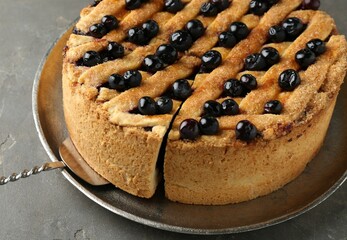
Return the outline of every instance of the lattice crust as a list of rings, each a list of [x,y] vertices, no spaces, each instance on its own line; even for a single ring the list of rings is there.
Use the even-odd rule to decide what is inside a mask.
[[[223,116],[218,119],[222,130],[233,130],[238,121],[246,119],[255,124],[258,130],[265,132],[264,137],[270,138],[277,134],[283,134],[287,131],[281,127],[297,121],[316,96],[320,90],[326,91],[335,88],[334,92],[338,91],[339,85],[325,82],[331,66],[342,56],[346,57],[346,42],[343,36],[333,36],[328,40],[326,52],[318,58],[317,62],[305,71],[301,71],[302,84],[292,92],[281,92],[277,83],[278,76],[283,71],[289,68],[299,70],[299,66],[295,61],[295,53],[304,47],[307,42],[315,38],[326,40],[337,31],[333,19],[323,12],[319,11],[295,11],[303,0],[281,0],[261,17],[248,13],[250,0],[234,0],[227,9],[220,13],[215,17],[205,17],[200,14],[200,6],[207,0],[184,0],[185,6],[182,10],[174,14],[163,11],[163,0],[151,0],[142,4],[140,8],[131,11],[125,10],[125,4],[123,0],[104,0],[94,7],[87,7],[81,11],[81,18],[76,25],[76,29],[85,34],[91,25],[98,23],[104,15],[114,15],[120,22],[118,28],[110,32],[99,40],[89,36],[72,34],[68,42],[64,60],[67,64],[68,72],[74,76],[75,84],[81,84],[81,91],[88,98],[99,103],[104,109],[108,110],[111,122],[120,126],[131,126],[146,127],[163,126],[168,127],[175,113],[180,111],[173,124],[173,129],[170,139],[179,139],[178,126],[184,119],[189,118],[199,119],[202,113],[202,105],[208,100],[216,100],[221,102],[226,98],[221,98],[224,82],[231,78],[237,78],[248,72],[257,78],[258,88],[252,91],[243,98],[234,98],[240,105],[241,114],[234,116]],[[168,43],[170,35],[177,30],[183,29],[185,24],[191,19],[199,19],[206,28],[204,35],[195,41],[189,50],[180,54],[177,62],[154,74],[142,72],[143,80],[140,86],[121,93],[100,86],[105,83],[110,75],[115,73],[122,74],[127,70],[140,69],[144,57],[154,53],[161,44]],[[181,101],[174,101],[174,107],[171,113],[163,115],[147,116],[131,113],[137,106],[138,100],[144,96],[156,98],[164,94],[176,80],[190,77],[194,93],[181,105]],[[274,43],[266,44],[269,28],[282,22],[286,17],[297,17],[308,26],[306,30],[293,42]],[[125,47],[125,54],[123,58],[110,61],[91,67],[76,66],[75,63],[88,51],[101,51],[106,48],[110,41],[118,42]],[[244,59],[250,54],[258,52],[267,45],[277,49],[281,56],[281,61],[265,72],[257,71],[243,71]],[[155,20],[159,26],[159,33],[146,46],[138,46],[126,41],[127,30],[140,24],[150,19]],[[251,31],[247,38],[241,41],[231,49],[216,47],[219,34],[227,29],[231,23],[236,21],[240,21],[245,23]],[[193,75],[201,63],[200,57],[207,51],[212,49],[220,51],[223,61],[221,65],[208,74],[204,73]],[[264,105],[268,100],[279,100],[284,104],[284,109],[281,115],[262,115]],[[214,139],[210,135],[202,139]]]
[[[280,73],[287,69],[292,69],[299,70],[299,66],[295,60],[295,55],[298,50],[305,48],[306,43],[311,40],[317,38],[325,40],[334,31],[335,27],[333,19],[323,12],[317,11],[297,11],[290,14],[289,17],[298,17],[306,24],[308,24],[307,29],[292,43],[287,42],[278,44],[268,44],[263,47],[270,46],[276,48],[279,52],[281,56],[281,62],[273,66],[266,72],[254,72],[247,71],[236,74],[225,69],[239,65],[241,71],[243,59],[250,53],[243,53],[244,55],[239,57],[235,57],[244,47],[242,43],[235,47],[229,54],[225,60],[224,65],[202,78],[194,85],[195,89],[194,93],[183,105],[178,116],[175,121],[174,128],[176,128],[185,118],[194,116],[197,119],[201,115],[204,102],[211,99],[216,100],[223,92],[222,86],[226,79],[231,78],[239,78],[244,74],[249,73],[256,77],[258,82],[258,88],[252,91],[244,98],[235,99],[240,104],[241,115],[235,116],[224,116],[219,119],[220,128],[225,130],[230,129],[235,129],[236,124],[241,120],[248,119],[257,126],[258,130],[263,131],[268,128],[273,128],[291,123],[298,119],[314,96],[324,84],[331,66],[340,58],[346,57],[346,42],[344,36],[332,36],[327,43],[327,49],[326,53],[319,57],[316,63],[312,65],[306,70],[300,72],[302,82],[297,89],[292,92],[282,92],[277,83],[277,80]],[[284,106],[284,112],[280,115],[262,115],[265,102],[275,99],[281,101]],[[179,132],[176,131],[171,137],[176,140]],[[253,39],[256,28],[247,39]],[[257,52],[261,49],[252,49],[252,52]],[[225,99],[219,99],[220,102]],[[219,76],[223,73],[223,77]],[[234,67],[233,70],[238,70]]]

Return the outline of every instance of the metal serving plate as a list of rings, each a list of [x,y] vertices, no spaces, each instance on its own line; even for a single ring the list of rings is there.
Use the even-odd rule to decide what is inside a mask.
[[[158,191],[152,199],[141,199],[128,194],[112,186],[93,187],[80,180],[71,171],[62,170],[63,175],[78,189],[98,204],[115,213],[136,222],[165,230],[196,234],[221,234],[241,232],[262,228],[282,222],[297,216],[316,206],[332,194],[347,178],[347,150],[346,146],[347,134],[346,128],[347,116],[347,84],[344,84],[338,100],[337,105],[325,143],[317,157],[311,161],[303,174],[283,188],[269,195],[244,203],[221,206],[198,206],[175,203],[168,200],[164,197],[163,185],[160,185]],[[67,136],[63,113],[61,80],[62,50],[72,29],[62,35],[47,54],[38,70],[33,89],[33,111],[35,122],[39,136],[44,147],[52,161],[59,161],[58,147]]]

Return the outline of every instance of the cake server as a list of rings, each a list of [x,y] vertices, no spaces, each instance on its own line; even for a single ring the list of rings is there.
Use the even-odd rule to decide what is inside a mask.
[[[13,182],[18,180],[22,178],[26,178],[32,175],[35,175],[44,171],[48,171],[50,170],[68,168],[84,181],[90,184],[95,186],[99,186],[109,184],[107,180],[103,178],[99,175],[86,163],[73,144],[70,138],[66,138],[62,143],[59,148],[59,153],[62,161],[50,162],[44,163],[41,167],[36,166],[29,170],[26,169],[19,173],[14,173],[7,177],[0,177],[0,185],[3,185],[9,182]]]

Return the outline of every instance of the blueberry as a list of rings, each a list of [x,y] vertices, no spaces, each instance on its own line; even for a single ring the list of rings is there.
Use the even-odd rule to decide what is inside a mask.
[[[202,69],[206,72],[210,72],[214,69],[218,67],[222,62],[222,57],[220,53],[218,51],[214,50],[211,50],[207,52],[201,57],[202,65]]]
[[[166,96],[162,96],[164,97],[160,97],[156,102],[156,104],[157,112],[160,114],[167,114],[171,112],[173,108],[173,103],[172,99]]]
[[[232,99],[226,99],[221,103],[222,107],[222,111],[223,115],[235,115],[239,114],[239,106],[237,102]]]
[[[230,4],[229,0],[211,0],[211,3],[215,5],[217,8],[219,12],[220,12],[228,8]]]
[[[144,30],[143,29],[138,27],[135,27],[128,30],[128,41],[132,42],[132,43],[140,45],[144,45],[148,43],[149,39],[145,34]]]
[[[143,115],[155,115],[156,113],[156,102],[150,97],[146,96],[139,99],[138,104],[138,108],[139,112]]]
[[[191,85],[189,83],[186,79],[181,79],[175,81],[172,86],[172,93],[174,98],[180,100],[184,100],[188,98],[192,93]]]
[[[296,38],[304,31],[305,27],[305,26],[301,20],[299,18],[293,17],[294,18],[289,18],[285,20],[282,24],[282,26],[286,33],[289,38],[294,39]]]
[[[202,117],[199,122],[199,127],[201,134],[206,135],[214,135],[218,133],[219,131],[219,124],[218,120],[214,117],[210,116],[204,116],[206,117]]]
[[[248,35],[250,31],[249,30],[246,24],[245,24],[241,22],[233,22],[230,26],[230,32],[239,40],[245,39]]]
[[[275,43],[280,43],[285,41],[286,39],[286,32],[281,26],[277,26],[277,25],[270,28],[268,34],[270,42],[271,41]]]
[[[139,8],[141,5],[141,0],[125,0],[126,8],[128,10],[133,10]]]
[[[304,0],[301,6],[301,9],[305,9],[303,10],[307,9],[318,10],[320,6],[320,0]]]
[[[249,5],[249,8],[250,12],[256,15],[261,16],[266,12],[268,11],[270,6],[269,6],[268,2],[267,2],[263,0],[252,0]]]
[[[104,51],[100,51],[99,54],[101,58],[102,63],[103,62],[106,62],[112,60],[112,58],[113,57],[109,56],[108,52],[103,50]]]
[[[252,54],[246,57],[245,62],[245,68],[246,70],[257,71],[261,71],[266,70],[267,66],[266,62],[264,58],[261,54],[255,53],[256,54]]]
[[[118,74],[113,74],[109,77],[108,82],[108,86],[110,89],[114,89],[120,92],[122,92],[126,90],[127,89],[127,85],[124,79],[124,77]]]
[[[306,48],[306,49],[299,50],[296,54],[295,59],[297,63],[301,66],[301,68],[305,69],[315,62],[316,60],[316,56],[314,52]]]
[[[147,55],[144,59],[142,63],[142,67],[145,71],[149,72],[154,73],[158,71],[163,69],[164,67],[164,65],[162,61],[157,56],[153,55]]]
[[[83,56],[83,65],[89,67],[91,67],[101,63],[102,61],[102,60],[99,53],[94,51],[87,51]]]
[[[118,27],[119,22],[114,16],[110,15],[108,15],[104,16],[101,20],[101,23],[105,26],[108,31],[110,31]]]
[[[279,2],[279,0],[268,0],[268,3],[271,5],[273,5]]]
[[[326,46],[324,42],[322,40],[318,39],[314,39],[310,41],[306,44],[306,46],[307,48],[314,52],[317,56],[323,54],[326,50]]]
[[[90,25],[89,31],[89,35],[95,38],[101,38],[105,35],[106,35],[108,31],[107,30],[103,23],[98,23],[96,24],[95,24],[91,26]]]
[[[137,70],[128,70],[130,71],[126,71],[123,76],[128,87],[131,88],[140,86],[142,80],[142,76],[140,72]]]
[[[242,141],[250,141],[256,138],[258,134],[257,128],[250,122],[247,120],[243,120],[237,123],[235,131],[236,135],[236,139],[238,139]]]
[[[249,74],[245,74],[241,76],[240,81],[244,88],[245,88],[250,91],[256,89],[257,87],[257,83],[256,79],[253,75]]]
[[[278,80],[278,83],[281,89],[287,91],[293,91],[301,82],[300,76],[299,76],[298,72],[292,69],[288,69],[281,73]]]
[[[98,5],[102,0],[94,0],[94,1],[91,5],[91,7],[94,7]]]
[[[183,139],[194,140],[198,138],[200,134],[199,128],[199,124],[196,120],[192,119],[187,119],[183,121],[182,121],[179,127],[180,134],[180,138]]]
[[[206,2],[201,5],[200,12],[201,14],[207,17],[215,16],[217,15],[219,11],[218,12],[218,7],[214,4],[210,2]]]
[[[230,79],[225,82],[223,92],[224,90],[224,95],[232,97],[240,97],[244,95],[244,88],[239,80],[235,79]]]
[[[160,45],[156,51],[156,53],[155,55],[164,63],[168,65],[170,65],[174,63],[177,60],[178,54],[177,50],[171,45],[169,44],[162,44],[164,45]]]
[[[157,22],[153,20],[149,20],[142,24],[142,28],[145,36],[149,39],[153,38],[154,37],[158,34],[159,30],[159,26]]]
[[[170,42],[174,48],[175,47],[178,51],[185,51],[189,49],[192,46],[193,42],[192,36],[186,31],[184,30],[179,30],[175,32],[170,36]]]
[[[280,114],[282,111],[283,107],[281,102],[277,100],[273,100],[268,102],[264,105],[264,113],[267,114]]]
[[[198,39],[200,37],[204,34],[205,30],[205,29],[201,21],[197,19],[192,20],[188,21],[186,25],[185,26],[185,30],[189,32],[193,39],[194,40]]]
[[[73,34],[80,35],[87,35],[82,31],[80,30],[75,27],[74,27],[72,31]]]
[[[201,115],[206,116],[206,115],[209,116],[218,117],[222,115],[222,106],[219,102],[212,100],[208,100],[210,101],[205,102],[203,108],[203,114]]]
[[[280,60],[280,56],[278,51],[277,50],[277,49],[270,47],[266,47],[262,49],[260,54],[261,54],[267,64],[268,67],[270,67],[275,64],[279,62]]]
[[[235,46],[236,45],[238,40],[237,39],[234,34],[230,33],[232,32],[224,31],[226,32],[222,32],[219,36],[219,40],[218,42],[219,46],[227,48],[231,48]]]
[[[171,13],[176,13],[184,8],[184,5],[181,0],[165,0],[164,6],[165,10]]]
[[[120,58],[124,56],[124,47],[122,45],[115,42],[109,42],[108,47],[107,45],[107,50],[109,58],[113,60],[114,59]]]

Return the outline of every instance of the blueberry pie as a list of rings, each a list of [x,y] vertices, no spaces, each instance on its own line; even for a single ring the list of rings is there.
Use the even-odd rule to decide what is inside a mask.
[[[247,201],[273,192],[296,178],[319,150],[323,142],[347,66],[347,44],[344,36],[338,34],[334,20],[324,12],[318,10],[320,0],[99,0],[83,9],[64,50],[63,75],[63,96],[65,119],[71,138],[79,152],[93,169],[120,189],[137,196],[147,198],[152,197],[159,181],[163,179],[167,198],[173,201],[191,204],[217,205]]]

